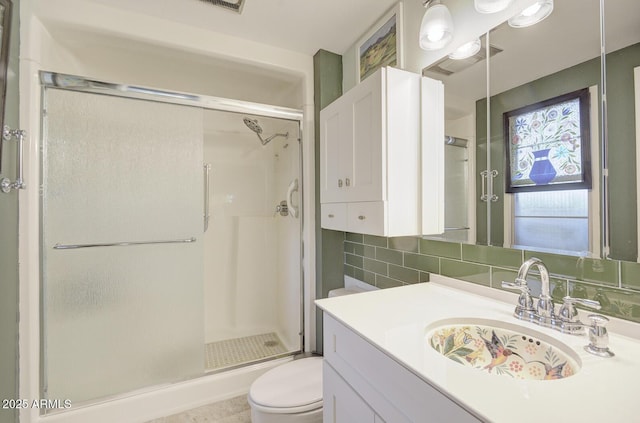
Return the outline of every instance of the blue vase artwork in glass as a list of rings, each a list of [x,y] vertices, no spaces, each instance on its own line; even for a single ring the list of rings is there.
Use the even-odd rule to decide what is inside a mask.
[[[545,185],[550,183],[555,177],[557,173],[548,156],[551,149],[541,149],[543,150],[533,151],[534,161],[528,177],[537,185]]]

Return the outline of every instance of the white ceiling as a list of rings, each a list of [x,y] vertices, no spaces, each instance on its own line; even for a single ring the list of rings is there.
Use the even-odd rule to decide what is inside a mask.
[[[310,55],[314,54],[321,48],[341,55],[381,16],[395,4],[396,0],[247,0],[241,15],[200,0],[86,0],[108,6],[162,18],[282,48]]]

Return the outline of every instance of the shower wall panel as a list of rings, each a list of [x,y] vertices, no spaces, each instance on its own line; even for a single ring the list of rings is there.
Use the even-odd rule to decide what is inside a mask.
[[[241,116],[231,113],[224,113],[240,121],[241,131],[225,132],[218,129],[205,135],[205,162],[211,163],[210,206],[211,220],[205,243],[205,297],[206,341],[211,342],[259,334],[273,331],[276,325],[275,314],[277,295],[274,288],[276,283],[276,259],[278,252],[274,244],[276,233],[274,225],[274,168],[269,145],[263,147],[255,135],[242,125]],[[224,112],[206,111],[205,116]]]
[[[202,291],[203,263],[201,235],[203,230],[202,109],[55,89],[47,89],[44,96],[42,187],[42,328],[43,398],[70,399],[74,404],[150,386],[176,381],[204,374]],[[93,243],[152,242],[144,245],[88,247]],[[197,241],[189,243],[152,243],[193,238]],[[58,244],[82,246],[86,248],[54,249]]]
[[[259,118],[260,124],[264,126],[264,139],[275,133],[290,133],[289,138],[275,137],[265,145],[242,123],[244,115],[229,112],[205,111],[205,162],[211,163],[210,206],[211,220],[205,243],[205,335],[207,343],[267,333],[276,333],[289,352],[299,350],[300,317],[301,267],[300,242],[301,232],[300,217],[282,216],[276,212],[276,207],[286,196],[289,184],[300,176],[300,151],[297,122],[264,118]],[[294,205],[300,205],[302,196],[294,192]]]

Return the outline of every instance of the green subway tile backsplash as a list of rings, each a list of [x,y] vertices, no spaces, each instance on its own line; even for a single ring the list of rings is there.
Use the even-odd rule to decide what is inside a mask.
[[[441,274],[450,277],[486,286],[490,286],[491,276],[491,267],[489,266],[474,264],[476,263],[465,262],[442,258],[441,261]]]
[[[365,246],[361,244],[345,241],[344,246],[344,252],[347,253],[356,254],[360,256],[364,256],[364,254]]]
[[[419,254],[405,253],[404,256],[404,266],[410,268],[417,269],[422,271],[436,273],[440,274],[439,265],[440,261],[438,257],[428,256],[423,255]]]
[[[378,236],[368,235],[364,235],[364,244],[369,245],[377,246],[378,247],[385,247],[385,249],[388,245],[388,238],[386,238]]]
[[[392,249],[411,252],[417,253],[419,250],[419,239],[415,237],[398,237],[394,238],[389,238],[388,243],[388,247]]]
[[[416,270],[410,269],[403,267],[390,264],[388,269],[389,273],[389,277],[411,284],[420,282],[420,272]]]
[[[420,239],[420,254],[433,255],[457,259],[461,259],[461,244],[457,243],[424,239]]]
[[[403,253],[400,251],[385,248],[377,247],[376,250],[376,254],[375,258],[380,261],[393,264],[399,265],[403,265]]]
[[[494,288],[501,289],[502,280],[513,281],[522,262],[532,257],[537,257],[543,260],[551,275],[551,289],[554,300],[559,304],[564,295],[600,300],[603,305],[602,313],[640,323],[640,264],[635,263],[585,258],[554,254],[533,252],[489,246],[473,245],[411,237],[387,238],[376,236],[346,233],[344,244],[344,274],[380,288],[386,288],[421,282],[429,282],[429,274],[439,274]],[[532,269],[529,279],[534,296],[540,295],[540,282],[536,269]]]
[[[467,261],[484,264],[491,264],[495,266],[509,267],[518,269],[522,262],[522,250],[509,249],[491,246],[487,246],[467,244],[462,244],[462,260]]]
[[[363,269],[363,257],[358,255],[345,253],[345,264],[346,264]]]
[[[625,262],[621,262],[621,269],[622,287],[635,290],[640,291],[640,263]]]
[[[402,286],[404,283],[400,281],[383,276],[379,275],[376,275],[376,285],[377,287],[382,289]]]
[[[363,269],[374,273],[386,276],[388,275],[387,268],[387,263],[382,262],[365,258],[363,260]]]

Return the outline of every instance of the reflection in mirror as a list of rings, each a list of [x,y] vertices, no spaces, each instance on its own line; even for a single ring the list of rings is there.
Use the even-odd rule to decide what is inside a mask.
[[[523,28],[514,28],[505,23],[490,32],[490,43],[503,51],[490,59],[490,148],[486,149],[486,141],[478,135],[478,153],[484,147],[491,155],[491,170],[497,170],[497,175],[493,180],[493,190],[499,199],[491,206],[490,229],[483,227],[483,219],[478,219],[478,242],[492,245],[591,257],[600,255],[599,180],[599,120],[598,116],[600,69],[599,0],[566,0],[556,3],[552,15],[534,26]],[[538,191],[534,193],[505,194],[505,170],[506,154],[503,119],[505,113],[584,88],[589,89],[591,107],[590,114],[592,123],[590,130],[593,190]],[[571,139],[566,144],[551,151],[550,162],[560,167],[560,158],[572,149]],[[482,171],[484,162],[478,158],[478,171]],[[478,102],[478,109],[486,107],[482,102]],[[477,127],[487,124],[479,119]],[[582,242],[562,242],[568,239]]]
[[[590,217],[589,230],[589,251],[578,251],[570,254],[595,257],[601,255],[620,260],[637,261],[640,213],[637,205],[637,199],[636,154],[633,76],[635,67],[640,67],[640,2],[609,0],[605,2],[605,31],[608,111],[606,118],[607,127],[602,126],[600,86],[601,75],[600,44],[600,0],[565,0],[555,3],[553,14],[532,27],[513,29],[505,23],[490,32],[492,55],[490,62],[490,122],[487,118],[486,94],[487,88],[486,60],[458,64],[447,58],[436,64],[450,72],[445,72],[432,66],[423,70],[423,75],[443,81],[445,88],[446,134],[469,140],[469,209],[475,209],[475,216],[467,221],[477,244],[512,247],[514,205],[511,194],[504,195],[504,147],[502,114],[507,111],[583,88],[590,87],[592,112],[591,140],[594,172],[600,171],[601,131],[606,131],[608,140],[609,201],[603,203],[599,200],[602,181],[598,174],[592,175],[593,186],[585,198],[570,200],[569,194],[560,199],[573,205],[578,201],[588,204]],[[483,185],[480,173],[486,170],[488,151],[491,157],[492,170],[499,171],[493,185],[498,199],[487,216],[488,204],[480,201]],[[520,246],[525,249],[560,252],[548,236],[538,234],[540,239],[536,247]],[[609,211],[610,230],[603,234],[604,240],[597,239],[605,226],[597,215],[601,209]],[[440,239],[460,241],[448,231]],[[610,252],[598,250],[603,241],[611,246]],[[491,131],[489,151],[486,142],[487,123]],[[470,118],[475,121],[470,125],[460,124]],[[486,40],[483,36],[481,53],[485,50]],[[467,236],[466,242],[474,242],[473,236]],[[447,221],[446,227],[457,226]]]
[[[486,59],[486,36],[480,37],[480,49],[470,57],[463,59],[444,58],[423,70],[423,75],[443,82],[445,94],[445,172],[445,233],[438,236],[429,236],[428,238],[458,242],[475,243],[476,235],[475,186],[476,172],[475,168],[476,154],[476,101],[486,97],[487,64]],[[491,55],[498,51],[492,49]]]
[[[637,237],[638,217],[636,167],[637,122],[634,115],[635,106],[634,93],[634,73],[640,66],[640,1],[606,0],[604,4],[605,32],[607,108],[606,123],[608,138],[608,152],[607,156],[609,175],[609,231],[611,247],[609,257],[634,262],[638,260],[638,241]]]

